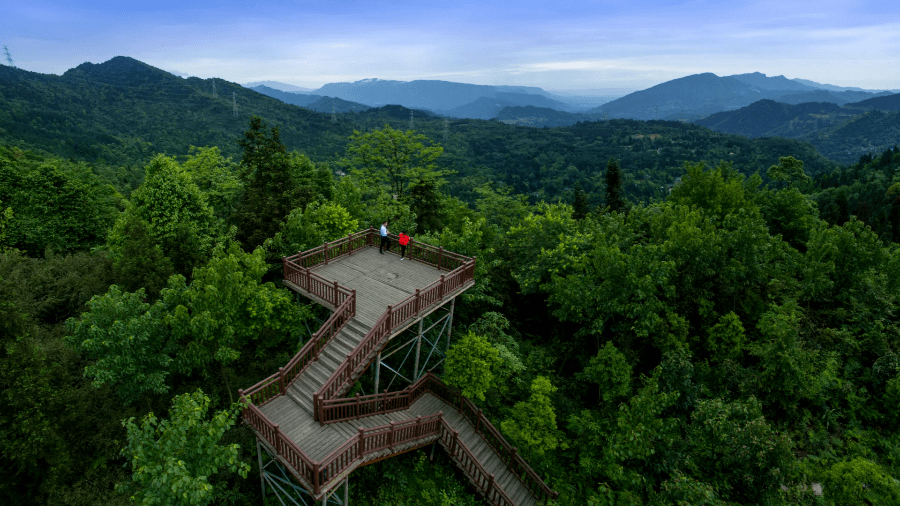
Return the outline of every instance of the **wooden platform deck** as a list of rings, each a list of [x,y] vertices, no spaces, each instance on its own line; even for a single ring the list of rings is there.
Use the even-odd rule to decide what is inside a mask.
[[[370,328],[381,317],[388,305],[395,305],[415,293],[416,288],[421,289],[439,280],[441,275],[446,273],[435,268],[415,261],[401,260],[396,245],[391,252],[379,254],[377,247],[368,248],[325,265],[314,267],[311,271],[329,280],[337,281],[340,285],[357,291],[357,310],[356,319]],[[297,291],[306,294],[300,287],[292,287]]]
[[[322,461],[359,433],[360,428],[373,428],[442,412],[445,421],[459,434],[459,440],[475,457],[480,465],[493,476],[495,486],[501,489],[515,505],[534,505],[538,504],[521,479],[511,472],[504,460],[459,411],[431,393],[426,393],[404,410],[368,416],[350,421],[322,424],[314,420],[313,396],[341,365],[385,312],[388,306],[396,304],[437,281],[448,273],[417,261],[401,260],[396,249],[391,253],[380,254],[377,248],[369,247],[309,269],[319,276],[356,292],[356,314],[322,349],[317,360],[311,363],[281,395],[271,399],[259,408],[263,414],[280,427],[280,431],[313,461]],[[360,465],[427,444],[432,441],[417,441],[410,445],[387,449],[377,454],[371,454],[342,473],[346,475]],[[290,288],[332,309],[332,303],[322,300],[290,282],[285,281]],[[447,302],[472,285],[471,281],[445,296]],[[403,328],[407,328],[438,307],[430,307]]]

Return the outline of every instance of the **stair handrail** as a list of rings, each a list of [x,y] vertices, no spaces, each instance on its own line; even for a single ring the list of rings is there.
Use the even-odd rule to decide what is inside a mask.
[[[428,372],[404,390],[343,398],[323,400],[321,409],[322,423],[337,423],[369,416],[405,410],[426,393],[430,393],[458,411],[474,427],[477,434],[481,436],[531,493],[535,497],[545,499],[558,497],[558,492],[552,490],[530,466],[475,404],[457,389],[447,384],[431,372]]]
[[[454,430],[442,417],[442,429],[439,440],[452,459],[456,460],[458,464],[469,476],[473,484],[485,497],[490,503],[496,506],[517,506],[501,487],[497,486],[494,476],[487,471],[469,448],[459,438],[459,431]]]
[[[440,302],[445,296],[474,279],[474,268],[476,259],[472,258],[466,263],[458,267],[447,275],[442,275],[440,279],[394,306],[389,306],[368,332],[337,369],[313,395],[314,419],[321,422],[320,413],[324,400],[334,398],[353,381],[352,375],[361,367],[367,367],[374,353],[383,346],[394,330],[430,307]]]

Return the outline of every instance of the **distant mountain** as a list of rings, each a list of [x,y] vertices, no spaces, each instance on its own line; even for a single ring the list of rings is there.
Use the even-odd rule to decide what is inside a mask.
[[[655,119],[692,119],[724,111],[735,110],[765,99],[794,104],[817,101],[841,104],[873,97],[876,93],[861,91],[832,91],[816,88],[787,79],[782,76],[768,77],[758,72],[724,77],[709,73],[688,76],[663,83],[645,90],[635,92],[587,111],[588,114],[599,114],[614,118]]]
[[[868,98],[888,95],[887,91],[878,93],[857,91],[837,91],[815,90],[805,92],[791,93],[780,96],[776,99],[780,102],[791,104],[798,104],[812,102],[824,102],[842,105],[852,102],[863,100]]]
[[[448,110],[438,111],[443,115],[458,118],[483,119],[494,119],[504,108],[513,107],[539,107],[561,111],[571,111],[572,107],[562,102],[539,95],[519,93],[497,93],[493,98],[482,97],[470,103]]]
[[[805,135],[814,130],[845,122],[858,115],[835,104],[818,102],[793,105],[764,99],[735,111],[720,112],[693,122],[717,131],[742,135],[753,138],[778,136],[791,137]]]
[[[334,97],[320,97],[312,95],[319,98],[317,100],[304,106],[304,107],[313,111],[327,113],[336,113],[359,112],[365,111],[371,109],[371,107],[354,102],[347,101]]]
[[[840,92],[845,91],[856,91],[873,93],[874,92],[887,91],[898,92],[899,90],[876,90],[864,89],[856,87],[844,87],[827,84],[823,84],[808,80],[802,79],[793,79],[793,81],[815,88],[830,91]]]
[[[847,103],[845,106],[849,108],[874,109],[885,111],[895,111],[900,110],[900,93],[897,94],[885,95],[872,98],[853,103]]]
[[[260,81],[258,82],[251,82],[243,84],[244,87],[249,88],[255,88],[259,86],[264,86],[273,89],[285,92],[306,93],[314,91],[312,88],[305,88],[274,81]]]
[[[564,98],[556,96],[536,87],[478,85],[435,80],[398,81],[374,79],[367,79],[350,83],[330,83],[315,91],[314,94],[332,96],[375,107],[390,104],[395,104],[414,109],[425,109],[456,117],[477,118],[492,117],[492,107],[485,107],[487,102],[478,100],[483,98],[497,99],[502,106],[517,105],[532,105],[557,108],[568,111],[582,109],[566,102]],[[461,111],[469,111],[464,116]]]
[[[309,104],[323,97],[321,95],[293,93],[280,90],[263,85],[259,85],[248,88],[264,95],[275,98],[289,104],[305,107]]]
[[[537,127],[557,127],[568,126],[583,121],[590,121],[598,119],[596,116],[591,116],[583,114],[563,112],[550,108],[546,108],[531,106],[514,106],[503,108],[495,118],[499,121],[511,125]]]
[[[760,89],[742,82],[733,77],[720,77],[710,73],[703,73],[672,80],[628,95],[587,111],[587,114],[607,115],[612,118],[629,118],[646,120],[687,115],[710,114],[724,110],[740,108],[761,99],[777,96],[778,92]]]
[[[320,95],[310,94],[302,94],[282,91],[264,86],[257,86],[250,89],[277,99],[288,104],[300,106],[314,111],[331,113],[358,112],[371,108],[369,106],[332,97],[324,97]]]
[[[741,74],[729,76],[748,85],[763,89],[779,91],[809,91],[817,88],[788,79],[781,75],[777,76],[769,77],[759,72]]]

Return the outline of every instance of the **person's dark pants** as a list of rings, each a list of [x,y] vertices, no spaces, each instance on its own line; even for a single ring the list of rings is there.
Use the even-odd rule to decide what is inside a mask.
[[[388,249],[386,250],[390,251],[390,241],[388,237],[382,235],[379,250],[380,253],[383,253],[383,249]]]
[[[407,247],[406,245],[402,245],[400,246],[401,250],[401,258],[404,258],[406,249]]]

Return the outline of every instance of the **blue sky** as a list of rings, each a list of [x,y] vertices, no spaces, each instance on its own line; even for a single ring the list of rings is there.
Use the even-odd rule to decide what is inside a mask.
[[[18,68],[55,75],[86,61],[100,63],[118,55],[130,56],[166,70],[205,78],[218,77],[237,82],[272,80],[313,88],[326,83],[372,78],[405,80],[438,79],[481,84],[532,85],[554,90],[641,89],[678,77],[703,72],[727,75],[754,71],[839,85],[878,89],[900,89],[900,3],[891,1],[664,1],[648,2],[600,1],[540,2],[444,1],[440,2],[370,1],[306,2],[156,1],[137,7],[123,7],[123,2],[0,1],[0,45],[7,45]]]

